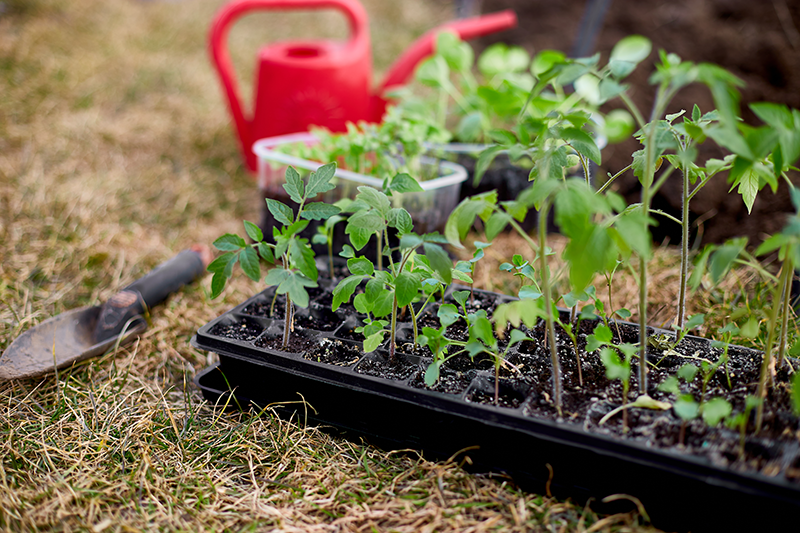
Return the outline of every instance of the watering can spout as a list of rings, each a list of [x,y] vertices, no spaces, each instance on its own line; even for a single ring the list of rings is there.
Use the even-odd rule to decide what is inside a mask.
[[[393,64],[373,96],[370,108],[370,117],[372,121],[380,122],[388,102],[383,96],[386,90],[392,87],[406,83],[420,61],[433,54],[437,34],[443,31],[451,31],[455,33],[463,40],[468,40],[500,31],[516,27],[518,21],[515,13],[512,9],[494,13],[453,21],[437,27],[429,31],[412,44]]]

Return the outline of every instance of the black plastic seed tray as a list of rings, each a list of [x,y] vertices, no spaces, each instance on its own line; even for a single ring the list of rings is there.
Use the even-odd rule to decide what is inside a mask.
[[[525,489],[584,502],[593,499],[592,508],[600,513],[633,509],[631,498],[602,503],[604,497],[622,494],[638,498],[657,527],[667,530],[715,531],[752,530],[793,523],[800,514],[800,486],[781,479],[720,468],[706,460],[671,451],[653,449],[639,443],[587,432],[580,423],[539,419],[532,416],[533,406],[542,401],[527,383],[509,378],[501,379],[501,392],[507,406],[493,405],[494,375],[491,369],[473,369],[454,377],[442,374],[440,390],[429,390],[420,384],[430,360],[422,356],[398,354],[401,363],[386,370],[387,353],[380,349],[365,355],[347,333],[357,324],[354,310],[343,310],[332,316],[340,321],[323,331],[297,326],[293,334],[306,340],[311,352],[291,353],[264,346],[265,340],[280,337],[283,321],[252,313],[271,303],[273,294],[269,289],[201,327],[191,342],[199,349],[218,353],[220,362],[199,374],[194,381],[210,403],[244,408],[249,404],[274,407],[280,414],[302,422],[332,427],[347,437],[365,439],[386,449],[418,449],[431,459],[467,458],[470,470],[503,474]],[[309,353],[335,342],[346,347],[355,357],[330,364]],[[331,311],[313,301],[308,310],[299,310],[296,319]],[[240,339],[225,335],[240,328]],[[409,336],[409,325],[399,326]]]

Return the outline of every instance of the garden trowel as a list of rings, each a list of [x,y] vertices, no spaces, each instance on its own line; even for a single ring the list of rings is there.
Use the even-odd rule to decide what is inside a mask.
[[[211,254],[207,247],[195,245],[156,267],[146,275],[125,288],[101,306],[85,307],[65,312],[49,319],[26,331],[16,338],[0,357],[0,380],[7,380],[37,377],[86,359],[100,355],[116,345],[120,345],[132,340],[147,328],[147,322],[143,316],[146,310],[164,301],[169,295],[198,278],[204,273]]]

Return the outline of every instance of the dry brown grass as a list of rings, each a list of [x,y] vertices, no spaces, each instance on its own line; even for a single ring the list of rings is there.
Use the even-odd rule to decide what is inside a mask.
[[[454,463],[431,463],[413,454],[393,454],[331,437],[321,431],[265,413],[222,413],[206,404],[190,384],[195,373],[212,362],[214,356],[194,350],[188,341],[197,328],[259,289],[243,277],[234,281],[220,300],[208,299],[208,280],[188,288],[154,311],[151,327],[136,344],[46,379],[0,384],[0,526],[7,530],[122,531],[153,530],[415,531],[648,531],[636,513],[601,517],[577,505],[517,490],[508,483],[466,473]],[[125,2],[36,0],[0,2],[0,124],[0,351],[22,331],[61,311],[102,301],[146,271],[194,242],[209,243],[222,233],[240,230],[242,219],[257,220],[260,205],[252,179],[242,171],[236,142],[206,50],[206,29],[220,1]],[[415,36],[448,17],[453,7],[445,1],[364,2],[371,16],[376,66],[383,70]],[[236,26],[230,44],[247,89],[255,47],[267,39],[284,38],[294,29],[340,36],[341,18],[319,14],[255,17]],[[518,246],[510,239],[489,251],[501,257]],[[675,260],[667,256],[665,268],[654,275],[674,278]],[[624,283],[615,292],[620,301],[631,301]],[[655,297],[655,307],[672,296]]]

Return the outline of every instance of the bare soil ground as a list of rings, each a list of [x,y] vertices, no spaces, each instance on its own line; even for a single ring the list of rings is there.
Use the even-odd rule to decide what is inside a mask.
[[[630,34],[642,34],[653,42],[654,52],[628,80],[634,89],[633,100],[647,112],[654,96],[653,87],[647,82],[659,49],[678,54],[684,60],[715,63],[729,70],[747,84],[741,90],[743,116],[746,122],[755,125],[759,123],[746,104],[764,101],[782,103],[795,108],[800,106],[800,3],[790,0],[683,0],[665,1],[609,0],[603,23],[596,35],[594,46],[586,55],[600,52],[606,59],[616,41]],[[774,194],[768,188],[760,194],[750,215],[739,197],[725,194],[730,187],[722,176],[695,197],[691,205],[694,221],[701,226],[702,241],[709,243],[745,235],[755,244],[781,228],[786,218],[782,214],[793,211],[785,183]],[[549,48],[571,52],[578,41],[583,17],[590,2],[555,2],[543,0],[482,0],[484,13],[512,7],[520,19],[519,27],[481,40],[483,46],[499,40],[520,45],[533,52]],[[695,103],[705,112],[714,108],[710,93],[699,85],[686,88],[675,99],[667,112],[690,111]],[[601,174],[614,173],[630,163],[630,154],[638,148],[635,140],[604,149]],[[666,183],[654,206],[675,213],[680,212],[680,182]],[[674,244],[679,240],[678,228],[665,221],[653,231],[657,241],[669,237]],[[634,177],[629,176],[616,187],[631,201],[637,199],[639,189]],[[698,161],[717,156],[714,148],[706,145]]]

